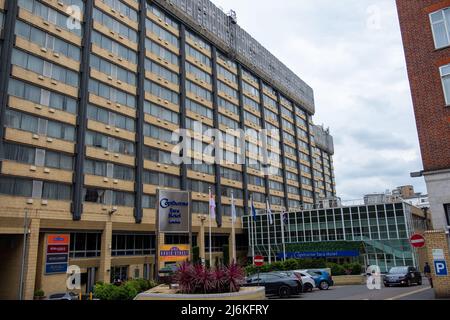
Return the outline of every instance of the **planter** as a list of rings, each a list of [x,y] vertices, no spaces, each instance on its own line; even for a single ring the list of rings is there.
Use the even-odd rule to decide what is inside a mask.
[[[365,277],[361,275],[343,275],[341,276],[333,276],[334,285],[336,286],[343,285],[360,285],[365,283]]]
[[[265,300],[265,287],[242,287],[239,292],[233,293],[211,294],[185,294],[175,293],[178,291],[175,289],[171,289],[166,285],[162,285],[152,289],[148,291],[137,295],[134,300]]]
[[[32,299],[37,300],[45,300],[46,298],[46,296],[34,296],[34,298]]]

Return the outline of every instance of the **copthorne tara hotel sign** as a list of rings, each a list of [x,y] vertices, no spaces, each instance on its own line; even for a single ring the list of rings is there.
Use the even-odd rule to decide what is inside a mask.
[[[159,233],[190,233],[190,199],[189,192],[181,191],[163,190],[159,189],[157,198],[158,204]]]

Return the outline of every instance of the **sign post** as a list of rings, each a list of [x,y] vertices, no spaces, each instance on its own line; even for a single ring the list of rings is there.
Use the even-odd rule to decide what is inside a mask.
[[[192,249],[191,213],[190,215],[191,208],[190,193],[187,191],[180,191],[157,189],[157,194],[156,198],[157,202],[156,223],[156,245],[155,264],[156,278],[159,278],[159,262],[167,259],[161,259],[161,251],[165,251],[163,253],[166,257],[169,256],[175,257],[176,261],[178,256],[186,256],[186,250],[178,250],[174,248],[181,247],[181,246],[173,245],[168,248],[159,244],[160,238],[160,234],[189,234],[189,246],[187,256],[187,261],[190,260]],[[186,260],[186,257],[183,257],[183,261]]]
[[[264,264],[264,257],[260,255],[258,255],[254,257],[254,264],[257,268],[258,272],[258,284],[259,282],[260,269]]]

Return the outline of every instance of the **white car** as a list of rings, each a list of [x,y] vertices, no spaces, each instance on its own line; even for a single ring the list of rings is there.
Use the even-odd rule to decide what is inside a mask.
[[[305,270],[295,270],[292,272],[299,274],[300,274],[302,280],[303,286],[303,291],[306,292],[312,292],[312,291],[316,286],[315,281],[312,276],[308,274]]]

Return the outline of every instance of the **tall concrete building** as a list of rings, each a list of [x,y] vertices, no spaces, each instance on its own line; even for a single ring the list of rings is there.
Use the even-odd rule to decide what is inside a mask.
[[[434,228],[443,230],[450,225],[450,2],[441,0],[427,0],[419,1],[397,0],[397,5],[412,95],[423,162],[423,173],[427,186]]]
[[[236,24],[235,16],[225,14],[208,1],[80,0],[0,0],[1,45],[0,76],[0,298],[32,298],[34,290],[41,289],[47,294],[65,291],[65,270],[58,262],[81,267],[83,291],[90,291],[96,281],[109,282],[117,278],[152,278],[154,271],[155,242],[167,244],[189,243],[184,235],[167,235],[160,240],[155,237],[155,195],[158,188],[189,190],[192,196],[193,243],[204,252],[210,249],[201,227],[207,221],[209,188],[216,195],[217,221],[213,226],[212,250],[215,258],[220,258],[224,244],[231,244],[231,191],[235,196],[238,216],[247,213],[251,196],[257,209],[264,209],[267,196],[274,212],[314,206],[323,197],[335,196],[332,138],[329,133],[314,129],[312,118],[315,111],[312,89]],[[238,134],[222,143],[226,162],[174,165],[171,156],[177,141],[172,140],[172,133],[179,129],[194,130],[196,122],[201,122],[201,131],[193,133],[195,140],[207,145],[213,140],[205,131],[218,128],[223,134],[231,129],[258,130],[269,129],[278,133],[262,141],[249,134],[242,139]],[[236,247],[245,256],[247,252],[247,239],[238,220]],[[265,160],[261,153],[265,140],[272,157],[273,175],[264,174]],[[202,152],[192,149],[185,151],[197,160],[202,160]],[[244,163],[235,161],[244,150]],[[62,249],[60,257],[47,254]]]

